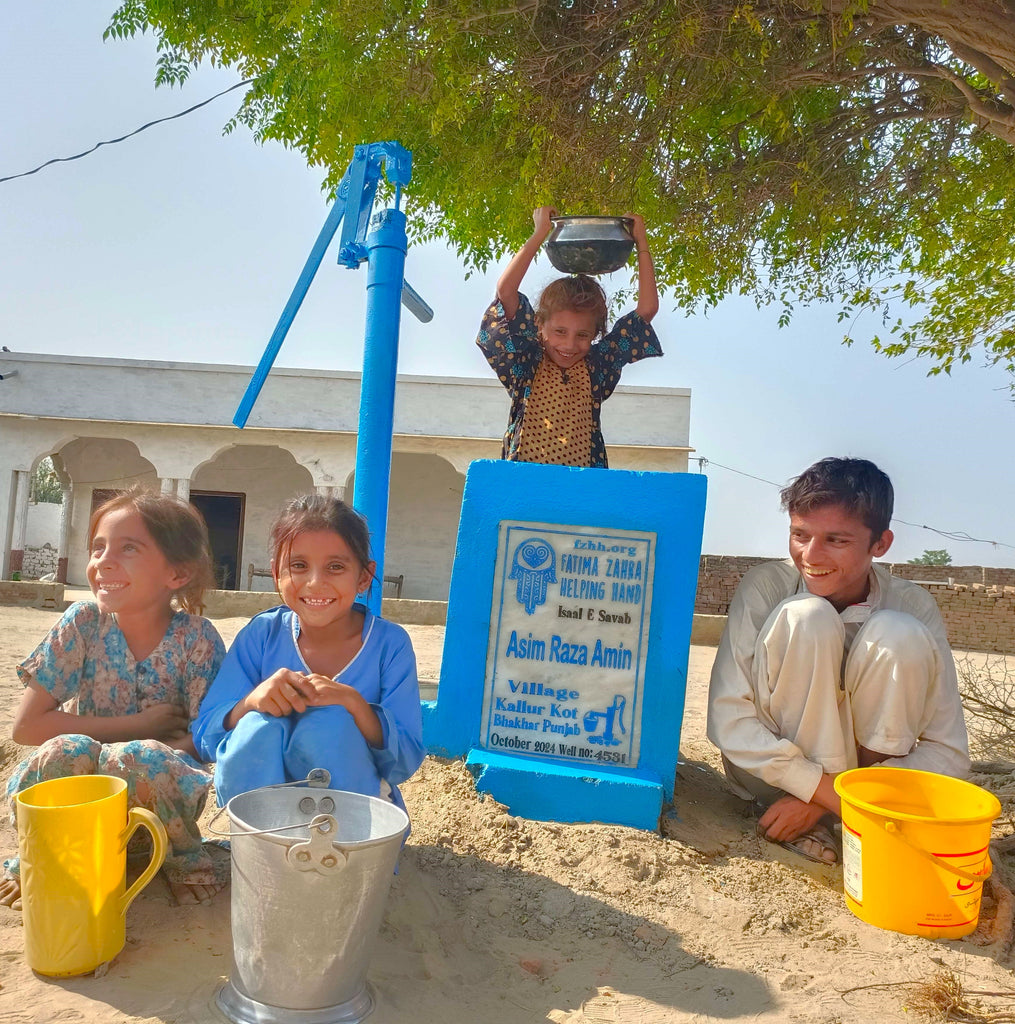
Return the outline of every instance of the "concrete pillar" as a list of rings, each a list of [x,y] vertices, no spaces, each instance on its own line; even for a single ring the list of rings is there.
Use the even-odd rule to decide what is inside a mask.
[[[345,487],[340,485],[316,485],[315,490],[318,495],[334,498],[341,501],[345,501]]]
[[[10,572],[12,577],[15,573],[20,574],[23,566],[24,552],[26,537],[28,506],[30,493],[30,472],[23,470],[15,470],[15,497],[12,538],[10,556]]]
[[[178,478],[176,482],[176,494],[182,501],[189,502],[190,498],[190,478]]]
[[[0,466],[0,579],[8,579],[13,524],[15,473],[10,467],[10,462]],[[4,449],[0,445],[0,453]]]
[[[175,494],[175,478],[165,477],[160,478],[160,485],[161,493],[166,494]]]
[[[56,578],[57,582],[66,584],[69,560],[69,548],[74,498],[74,492],[73,485],[62,487],[62,501],[58,547],[58,557]]]

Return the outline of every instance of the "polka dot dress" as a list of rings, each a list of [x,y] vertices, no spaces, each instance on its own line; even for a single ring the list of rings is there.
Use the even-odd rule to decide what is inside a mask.
[[[635,312],[625,314],[605,337],[592,346],[582,363],[564,373],[547,359],[539,341],[534,312],[527,298],[519,292],[516,316],[508,318],[500,301],[494,301],[485,313],[476,342],[511,398],[509,422],[504,437],[503,458],[515,460],[607,468],[608,460],[600,422],[601,404],[613,393],[627,364],[663,353],[654,329]]]
[[[566,371],[544,357],[537,368],[525,408],[517,455],[519,461],[586,467],[591,465],[593,426],[591,384],[587,361],[583,360]]]

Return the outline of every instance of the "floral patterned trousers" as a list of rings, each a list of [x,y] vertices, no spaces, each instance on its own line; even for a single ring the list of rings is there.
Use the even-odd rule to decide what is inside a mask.
[[[69,776],[95,774],[114,776],[126,780],[128,806],[147,808],[156,814],[165,826],[170,846],[163,868],[169,881],[194,885],[222,885],[222,861],[213,859],[204,847],[197,820],[203,809],[213,777],[191,757],[155,740],[137,740],[105,744],[84,735],[68,734],[56,737],[44,743],[16,767],[6,787],[11,809],[15,813],[14,795],[37,783]],[[18,858],[11,858],[3,864],[10,875],[19,874]]]

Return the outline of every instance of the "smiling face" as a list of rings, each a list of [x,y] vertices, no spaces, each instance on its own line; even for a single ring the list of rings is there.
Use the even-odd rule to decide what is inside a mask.
[[[868,578],[872,559],[886,554],[894,536],[889,529],[875,540],[869,527],[836,504],[816,508],[804,514],[791,514],[789,549],[792,560],[801,574],[810,593],[826,598],[839,611],[866,598],[869,590]]]
[[[538,325],[540,341],[548,358],[557,366],[565,370],[574,366],[587,356],[596,335],[596,319],[594,313],[587,311],[559,310]]]
[[[170,564],[151,536],[140,514],[133,507],[127,506],[107,512],[97,522],[92,539],[86,573],[89,585],[102,612],[126,615],[155,611],[161,614],[168,610],[173,594],[187,583],[190,577],[188,572]]]
[[[358,594],[366,590],[372,578],[372,565],[365,566],[356,558],[349,545],[339,534],[330,530],[300,532],[296,535],[288,549],[280,552],[281,564],[271,563],[276,585],[284,603],[299,615],[301,627],[311,629],[331,626],[347,618]]]

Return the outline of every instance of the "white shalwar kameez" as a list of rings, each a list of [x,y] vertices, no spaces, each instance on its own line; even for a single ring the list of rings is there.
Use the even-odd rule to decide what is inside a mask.
[[[810,594],[792,560],[759,565],[746,573],[733,599],[711,675],[707,727],[708,738],[722,751],[731,787],[741,796],[772,800],[783,791],[809,803],[824,772],[834,774],[857,766],[857,745],[890,756],[881,764],[965,777],[969,768],[968,746],[954,663],[936,601],[922,588],[872,564],[868,599],[837,613],[830,601]]]

